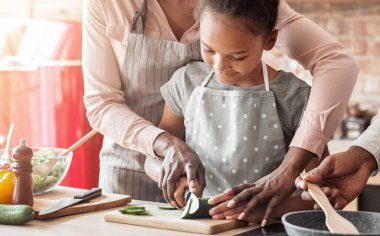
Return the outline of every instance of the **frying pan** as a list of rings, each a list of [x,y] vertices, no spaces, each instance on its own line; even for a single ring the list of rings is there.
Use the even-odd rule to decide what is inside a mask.
[[[330,233],[325,224],[325,216],[323,211],[311,210],[313,211],[303,211],[291,212],[286,214],[282,216],[282,222],[288,235],[295,236],[322,236],[331,235],[336,236],[351,235],[349,234],[336,234]],[[360,233],[359,235],[380,235],[380,213],[373,212],[357,211],[336,211],[341,215],[350,221],[356,226]]]

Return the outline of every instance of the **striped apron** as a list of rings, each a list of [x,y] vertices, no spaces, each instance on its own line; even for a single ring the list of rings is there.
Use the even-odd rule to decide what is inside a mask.
[[[143,35],[144,28],[147,11],[147,0],[144,0],[143,4],[135,14],[133,21],[131,32],[129,36],[125,58],[121,72],[122,86],[124,93],[126,104],[137,114],[143,117],[157,126],[163,113],[164,102],[160,92],[160,86],[168,81],[177,68],[184,66],[188,62],[201,59],[199,40],[186,45],[176,41],[163,40],[147,37]],[[144,170],[145,155],[123,147],[117,144],[105,136],[100,156],[100,185],[105,192],[119,193],[129,195],[136,199],[151,201],[162,201],[163,199],[161,191],[156,183],[147,176]]]

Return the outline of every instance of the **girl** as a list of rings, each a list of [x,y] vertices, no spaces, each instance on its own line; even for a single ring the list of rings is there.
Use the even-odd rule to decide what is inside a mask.
[[[200,21],[200,37],[203,62],[192,62],[176,71],[171,80],[161,87],[161,92],[165,102],[164,112],[159,127],[180,138],[185,135],[186,142],[197,154],[202,161],[206,171],[206,186],[203,196],[212,196],[220,194],[227,188],[241,184],[253,183],[275,170],[281,163],[298,126],[308,99],[310,88],[306,83],[297,78],[293,74],[275,70],[264,63],[261,59],[264,50],[271,50],[276,42],[277,32],[274,28],[277,17],[278,0],[201,0],[196,11]],[[159,180],[159,170],[162,162],[149,158],[145,164],[145,170],[155,181],[166,182],[171,180]],[[303,202],[298,197],[293,197],[284,209],[276,209],[281,215],[286,211],[312,208],[312,204]],[[177,186],[172,204],[179,207],[184,206],[183,191],[187,184],[186,177],[183,177]],[[201,197],[203,188],[196,186],[190,186],[197,195]]]

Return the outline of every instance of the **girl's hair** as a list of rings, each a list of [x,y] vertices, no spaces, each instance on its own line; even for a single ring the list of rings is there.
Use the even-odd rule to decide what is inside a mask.
[[[197,8],[195,12],[195,16],[197,19],[201,19],[203,14],[207,11],[220,14],[224,17],[230,18],[236,20],[241,21],[246,28],[252,33],[256,35],[262,35],[267,36],[273,31],[277,18],[278,7],[279,1],[277,0],[199,0]]]

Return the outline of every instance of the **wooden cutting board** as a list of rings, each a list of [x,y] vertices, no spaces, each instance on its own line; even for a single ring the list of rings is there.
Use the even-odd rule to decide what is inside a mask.
[[[49,193],[34,196],[34,203],[33,207],[36,212],[36,219],[41,219],[41,220],[70,215],[89,212],[107,209],[111,208],[125,205],[131,201],[131,197],[127,195],[104,193],[101,194],[103,195],[84,203],[79,203],[44,216],[39,216],[38,213],[41,209],[46,207],[60,200],[73,197],[73,196],[86,191],[86,189],[82,189],[59,186]]]
[[[145,202],[148,204],[139,204],[139,206],[145,206],[146,210],[149,211],[149,215],[130,215],[122,214],[117,211],[112,211],[105,214],[105,221],[111,222],[142,226],[165,229],[188,232],[194,233],[207,234],[214,234],[226,231],[247,225],[247,222],[228,220],[197,219],[180,219],[183,210],[162,210],[157,208],[159,203],[155,203]]]

